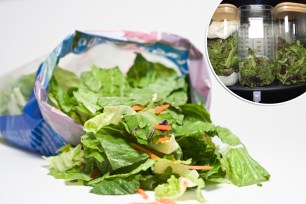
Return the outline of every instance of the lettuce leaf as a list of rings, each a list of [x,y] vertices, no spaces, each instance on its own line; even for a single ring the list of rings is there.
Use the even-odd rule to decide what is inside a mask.
[[[129,177],[133,175],[135,175],[142,171],[145,171],[152,167],[154,164],[155,163],[154,160],[150,159],[148,159],[143,163],[141,164],[133,170],[127,173],[117,174],[111,174],[113,175],[106,174],[103,176],[89,182],[90,185],[92,185],[100,182],[104,180],[107,180],[117,178],[124,178]]]
[[[99,95],[104,97],[111,96],[124,96],[126,92],[128,92],[130,88],[125,78],[125,77],[118,67],[110,68],[112,69],[103,69],[94,65],[91,67],[91,71],[85,72],[82,73],[81,78],[82,87],[86,87],[89,90],[96,93],[99,93]]]
[[[228,129],[220,126],[216,126],[216,131],[218,136],[222,141],[223,142],[229,145],[234,146],[241,144],[241,142],[237,136],[235,135]]]
[[[56,156],[44,157],[49,164],[50,164],[52,168],[60,172],[63,172],[77,165],[80,165],[84,160],[83,156],[84,154],[83,149],[82,151],[81,145],[77,145],[77,146],[73,148],[71,146],[68,151],[62,152],[60,155]]]
[[[164,79],[160,78],[144,87],[140,88],[137,88],[133,89],[129,95],[130,99],[131,98],[138,102],[135,104],[139,104],[146,105],[146,103],[152,99],[155,94],[157,98],[156,100],[159,101],[164,101],[169,103],[174,106],[178,106],[183,104],[187,102],[188,98],[187,94],[185,90],[187,87],[186,83],[184,78],[170,78]],[[176,99],[177,96],[181,97],[180,100]],[[184,93],[181,92],[183,91]]]
[[[198,186],[196,193],[197,193],[197,197],[200,202],[204,202],[205,201],[201,193],[200,189],[204,187],[204,181],[201,179],[196,179],[196,182],[195,182],[188,178],[182,176],[178,178],[172,175],[167,181],[167,183],[158,185],[155,189],[155,195],[157,199],[162,198],[170,198],[175,199],[183,195],[187,189],[187,187],[193,187]]]
[[[136,114],[136,113],[130,106],[120,105],[118,106],[105,106],[103,112],[104,113],[99,114],[92,118],[86,121],[83,128],[85,132],[91,132],[95,133],[103,127],[110,124],[118,124],[122,119],[124,115],[129,115]]]
[[[50,172],[55,178],[65,179],[65,181],[90,181],[92,179],[89,175],[80,172],[80,168],[79,167],[75,167],[65,171],[66,172],[61,172],[53,168]]]
[[[78,112],[75,108],[78,104],[73,94],[73,93],[78,87],[80,83],[80,79],[76,76],[76,74],[70,71],[64,69],[60,67],[57,67],[54,72],[51,80],[49,86],[48,98],[51,105],[58,108],[71,117],[78,123],[82,123],[88,118],[84,118],[78,114]]]
[[[136,52],[136,57],[132,66],[129,70],[127,74],[127,79],[131,86],[135,88],[138,87],[145,87],[149,85],[159,79],[167,79],[172,77],[176,77],[177,75],[176,71],[163,65],[163,64],[158,63],[154,63],[146,60],[141,54],[137,53]]]
[[[78,103],[78,109],[82,110],[82,111],[91,115],[95,115],[98,111],[102,109],[101,106],[98,105],[98,101],[100,96],[98,94],[86,89],[78,89],[78,91],[76,91],[73,93]]]
[[[103,133],[100,131],[96,133],[100,140],[103,148],[108,160],[110,163],[113,170],[115,170],[123,167],[128,166],[133,164],[144,160],[148,158],[148,155],[137,150],[130,146],[128,142],[124,139],[117,136],[115,136],[111,134]]]
[[[176,142],[175,137],[172,133],[170,136],[170,139],[164,142],[159,142],[156,144],[152,143],[147,146],[150,147],[150,148],[162,153],[166,154],[170,154],[174,152],[178,149],[180,148],[179,144]]]
[[[122,195],[135,193],[140,184],[139,183],[139,176],[133,176],[125,178],[120,178],[120,177],[109,180],[104,180],[94,185],[94,186],[90,192],[92,193],[104,195]]]
[[[179,107],[181,110],[181,114],[185,115],[184,116],[184,123],[193,123],[199,121],[210,123],[212,122],[210,116],[209,112],[207,111],[203,105],[197,104],[184,104]]]
[[[269,180],[270,174],[255,160],[250,156],[243,144],[239,141],[238,137],[225,128],[217,127],[218,137],[214,137],[213,141],[216,146],[218,150],[222,155],[221,162],[222,169],[226,171],[226,178],[236,185],[239,186],[244,186],[248,185],[257,184],[261,182]]]
[[[157,124],[163,123],[166,120],[168,125],[179,124],[177,125],[182,124],[183,119],[183,115],[178,114],[172,110],[168,109],[164,111],[160,114],[155,114],[155,108],[147,108],[143,110],[134,115],[128,115],[124,116],[124,121],[127,125],[127,127],[130,133],[137,138],[138,142],[142,144],[148,144],[148,143],[157,139],[163,136],[168,135],[172,132],[170,131],[164,132],[157,130],[155,130],[153,126]]]
[[[247,151],[244,147],[239,147],[241,148],[232,148],[228,150],[223,159],[223,165],[226,169],[226,177],[233,183],[238,186],[243,186],[255,184],[258,184],[265,181],[269,180],[270,176],[270,174],[256,161],[249,155]]]

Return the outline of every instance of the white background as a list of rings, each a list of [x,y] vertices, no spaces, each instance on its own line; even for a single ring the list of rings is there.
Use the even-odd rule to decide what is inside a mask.
[[[205,53],[205,34],[210,17],[220,1],[192,0],[132,0],[68,1],[0,0],[0,75],[1,75],[38,57],[48,53],[61,42],[66,35],[78,29],[154,31],[162,31],[175,33],[190,39],[192,43]],[[216,79],[211,72],[212,84],[212,104],[210,110],[214,123],[227,127],[237,134],[247,147],[250,154],[266,168],[271,174],[271,181],[263,183],[262,187],[254,186],[240,187],[225,184],[207,188],[202,191],[209,203],[249,203],[259,203],[263,204],[274,203],[306,203],[305,191],[306,177],[306,147],[306,119],[306,95],[283,104],[269,106],[255,105],[244,101],[229,93]],[[88,193],[89,189],[85,187],[73,186],[65,186],[63,180],[56,180],[47,175],[46,164],[42,158],[34,154],[13,148],[2,141],[0,145],[0,203],[4,204],[17,203],[83,203],[127,203],[143,201],[139,195],[125,196],[99,196]],[[189,201],[180,201],[184,203],[192,203]],[[150,198],[154,199],[151,193]]]

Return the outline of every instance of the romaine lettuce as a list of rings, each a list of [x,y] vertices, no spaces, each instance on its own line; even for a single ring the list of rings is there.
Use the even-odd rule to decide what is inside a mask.
[[[149,62],[138,53],[134,63],[126,77],[116,68],[105,70],[93,66],[91,71],[83,72],[79,81],[72,75],[76,83],[71,83],[72,87],[57,84],[55,76],[49,97],[55,100],[55,105],[68,114],[74,113],[81,120],[86,132],[81,138],[81,144],[73,148],[69,146],[61,148],[62,153],[57,156],[46,158],[51,167],[50,172],[54,177],[64,179],[72,183],[81,184],[94,187],[90,192],[105,195],[118,195],[135,193],[138,188],[154,190],[157,198],[168,198],[175,199],[181,196],[189,188],[196,188],[196,197],[200,202],[204,201],[201,190],[205,185],[204,181],[221,182],[231,182],[238,186],[249,185],[268,180],[270,176],[267,171],[252,159],[239,139],[227,129],[213,124],[209,114],[203,105],[185,103],[189,100],[187,95],[188,83],[185,77],[178,77],[176,72],[157,63]],[[132,110],[135,105],[142,106],[141,110]],[[155,111],[166,104],[166,108],[161,111]],[[105,79],[108,75],[111,79]]]

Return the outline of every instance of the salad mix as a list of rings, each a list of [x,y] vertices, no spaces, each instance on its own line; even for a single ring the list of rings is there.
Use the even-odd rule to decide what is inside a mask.
[[[235,36],[236,35],[232,35],[225,39],[216,38],[214,39],[208,39],[207,43],[208,51],[208,52],[212,66],[217,75],[222,76],[228,76],[232,74],[234,72],[238,72],[239,67],[238,66],[239,63],[238,58],[237,40]]]
[[[90,71],[83,72],[79,78],[73,73],[61,68],[56,69],[49,87],[49,100],[52,105],[61,110],[83,126],[84,134],[81,138],[81,144],[73,147],[69,145],[64,146],[58,150],[58,155],[44,158],[50,165],[50,174],[56,178],[60,178],[70,183],[92,186],[91,193],[106,195],[115,195],[132,194],[138,192],[146,197],[144,190],[154,190],[157,199],[175,199],[183,195],[186,190],[193,188],[197,199],[201,202],[205,200],[201,191],[207,182],[230,182],[238,186],[257,184],[268,180],[270,175],[264,168],[249,155],[245,147],[238,138],[226,128],[213,124],[209,114],[202,104],[191,104],[188,92],[189,88],[188,76],[180,76],[172,69],[161,64],[148,61],[140,54],[136,54],[134,63],[126,74],[122,73],[118,67],[103,69],[93,65]]]
[[[298,40],[294,43],[290,43],[286,41],[286,40],[282,38],[278,38],[278,61],[277,59],[278,64],[276,74],[277,79],[283,84],[286,85],[291,85],[305,82],[306,74],[306,58],[305,54],[306,52],[306,48],[301,44],[299,40]]]
[[[254,87],[257,86],[262,86],[269,85],[273,83],[275,79],[275,71],[276,63],[273,61],[263,56],[256,56],[253,50],[249,48],[248,53],[249,53],[249,57],[245,58],[239,62],[240,79],[240,83],[244,86]]]

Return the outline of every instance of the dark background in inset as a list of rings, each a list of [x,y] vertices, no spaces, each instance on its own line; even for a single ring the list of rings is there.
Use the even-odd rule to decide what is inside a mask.
[[[292,0],[294,1],[286,0],[225,0],[220,3],[228,3],[233,4],[238,7],[242,5],[259,4],[263,4],[273,6],[277,5],[278,3],[287,2],[304,3],[306,3],[306,0]]]

